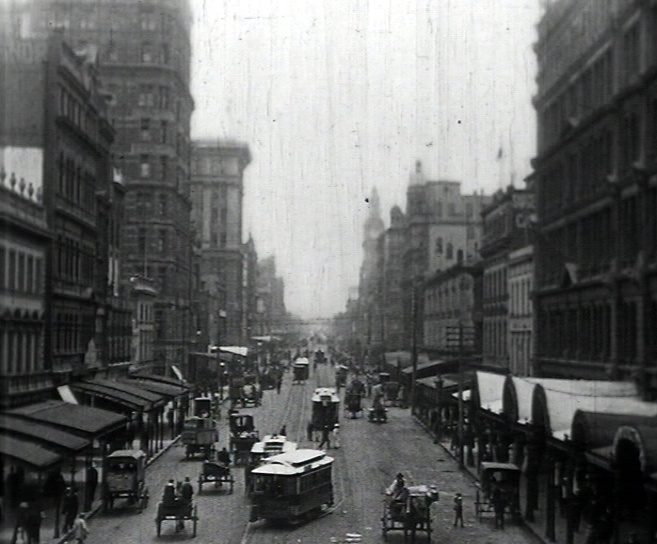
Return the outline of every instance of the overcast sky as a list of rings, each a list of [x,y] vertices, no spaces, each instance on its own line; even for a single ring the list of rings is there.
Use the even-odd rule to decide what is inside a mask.
[[[248,143],[254,160],[245,172],[245,238],[252,233],[259,256],[275,255],[279,274],[285,279],[287,310],[303,317],[330,316],[345,309],[349,287],[357,285],[362,253],[362,226],[368,212],[366,200],[375,186],[381,197],[383,221],[388,225],[390,208],[396,204],[404,209],[408,177],[417,159],[422,160],[427,178],[461,180],[463,192],[482,191],[489,194],[513,181],[517,187],[530,172],[529,161],[535,152],[535,113],[531,105],[535,74],[535,58],[532,50],[539,13],[539,0],[232,0],[191,0],[194,9],[192,91],[196,103],[192,131],[193,138],[232,138]]]

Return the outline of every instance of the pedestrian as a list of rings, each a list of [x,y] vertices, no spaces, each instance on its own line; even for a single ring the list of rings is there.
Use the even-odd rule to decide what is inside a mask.
[[[175,429],[174,414],[174,410],[170,408],[167,412],[167,420],[170,431],[172,441],[175,437]]]
[[[86,520],[86,512],[81,512],[75,520],[73,527],[73,535],[77,543],[78,544],[83,544],[89,533],[88,526]]]
[[[335,424],[332,431],[334,447],[337,448],[341,447],[340,446],[339,433],[339,427],[340,427],[338,423],[335,423]]]
[[[276,383],[276,388],[277,394],[280,394],[281,390],[282,382],[282,376],[279,375],[277,378]]]
[[[221,451],[217,453],[217,458],[218,462],[222,464],[227,468],[230,464],[230,454],[224,446]]]
[[[69,486],[66,489],[62,502],[62,513],[64,516],[64,522],[63,531],[66,532],[72,528],[79,510],[79,502],[77,494],[73,488]]]
[[[330,429],[329,425],[325,424],[326,425],[323,425],[321,430],[322,432],[321,436],[321,440],[318,446],[321,449],[325,444],[327,449],[330,449],[331,445],[330,444],[330,433],[331,429]]]
[[[307,425],[307,437],[308,441],[314,441],[314,426],[312,422],[313,421],[309,421]]]
[[[167,507],[175,506],[176,502],[176,490],[174,480],[170,479],[165,486],[163,491],[162,500],[162,504]]]
[[[42,522],[45,517],[45,515],[37,503],[32,503],[31,507],[28,510],[24,523],[25,532],[27,537],[27,544],[39,544],[40,540],[40,531]]]
[[[505,527],[505,520],[506,498],[502,490],[497,486],[496,486],[493,492],[492,499],[493,507],[495,515],[495,528],[498,529],[498,528],[503,530]]]
[[[283,425],[280,430],[279,435],[282,436],[287,436],[286,429],[286,425]]]
[[[89,511],[92,509],[95,498],[95,494],[98,482],[98,471],[94,463],[92,463],[87,470],[85,481],[85,503],[84,510]]]
[[[462,497],[461,493],[456,493],[454,500],[454,521],[453,526],[456,527],[460,521],[460,525],[463,529],[464,526],[463,515],[463,504]]]
[[[183,501],[191,506],[194,493],[194,489],[190,481],[190,477],[185,477],[183,484],[182,482],[181,490],[180,494]]]

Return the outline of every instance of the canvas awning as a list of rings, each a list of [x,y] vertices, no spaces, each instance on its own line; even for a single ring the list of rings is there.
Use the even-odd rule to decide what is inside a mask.
[[[51,425],[35,421],[28,421],[18,416],[5,413],[0,415],[0,432],[4,436],[11,436],[39,444],[53,451],[70,455],[74,455],[82,451],[91,445],[90,440],[55,427]]]
[[[61,461],[63,456],[32,440],[25,438],[8,435],[4,431],[0,431],[0,455],[8,457],[19,463],[28,465],[30,468],[43,471],[52,467]]]
[[[503,401],[503,390],[506,376],[501,374],[481,371],[475,371],[475,379],[479,401],[479,407],[487,411],[497,414],[502,413]]]
[[[80,435],[86,438],[98,438],[125,425],[127,418],[120,414],[94,407],[72,404],[61,401],[53,400],[7,410],[7,414],[19,417],[24,420],[45,423]]]
[[[134,378],[119,381],[135,385],[147,391],[153,392],[169,398],[175,398],[189,393],[189,388],[187,387],[160,382],[145,378]]]

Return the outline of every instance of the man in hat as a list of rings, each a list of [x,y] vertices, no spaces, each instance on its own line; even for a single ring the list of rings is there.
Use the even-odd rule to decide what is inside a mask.
[[[464,528],[463,513],[463,504],[462,497],[461,493],[456,493],[454,500],[454,522],[453,526],[457,528],[459,521],[461,527]]]

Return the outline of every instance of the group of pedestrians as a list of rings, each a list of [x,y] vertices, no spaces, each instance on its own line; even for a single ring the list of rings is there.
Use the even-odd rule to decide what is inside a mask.
[[[340,447],[340,442],[339,431],[340,427],[338,423],[330,424],[325,424],[318,428],[311,422],[308,423],[307,430],[307,439],[312,442],[316,441],[316,435],[318,431],[320,433],[320,437],[318,441],[318,448],[325,448],[330,449],[332,441],[333,447],[338,448]]]

